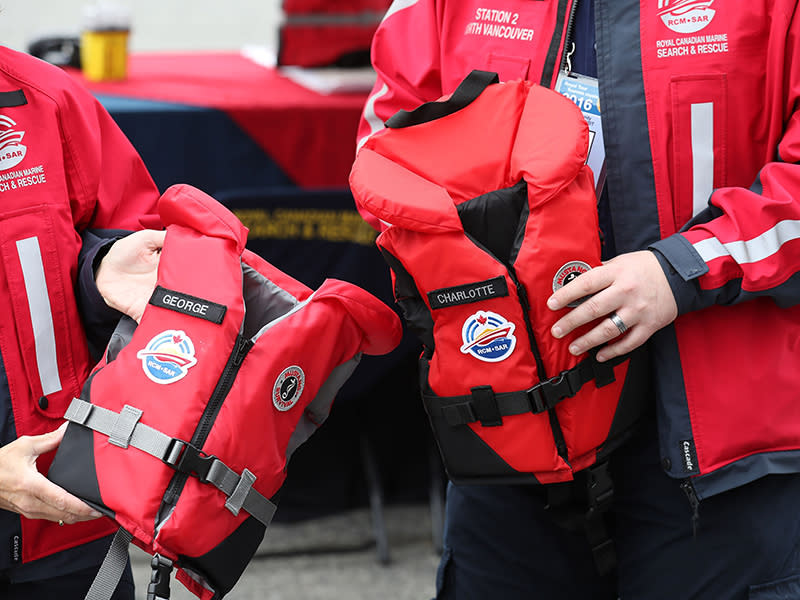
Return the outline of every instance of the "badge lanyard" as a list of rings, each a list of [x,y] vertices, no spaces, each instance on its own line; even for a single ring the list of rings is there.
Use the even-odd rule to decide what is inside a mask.
[[[597,79],[571,72],[570,52],[567,58],[567,68],[560,71],[555,86],[555,90],[574,102],[581,111],[589,127],[589,150],[586,163],[593,171],[596,195],[599,200],[605,181],[606,169],[605,152],[601,122],[601,114],[599,96],[599,88]]]

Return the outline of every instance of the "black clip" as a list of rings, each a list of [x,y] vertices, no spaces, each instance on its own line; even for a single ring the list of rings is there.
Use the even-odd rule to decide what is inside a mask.
[[[189,475],[194,475],[198,477],[200,481],[205,483],[212,464],[217,458],[212,455],[207,455],[193,445],[179,439],[173,438],[170,442],[162,460],[176,470]]]
[[[155,554],[151,561],[151,565],[152,569],[150,581],[147,590],[147,600],[169,600],[170,596],[170,576],[173,566],[173,562],[159,554]]]
[[[532,411],[536,414],[542,413],[554,407],[558,402],[564,398],[574,396],[581,387],[580,376],[576,369],[563,370],[561,373],[537,385],[526,391],[532,407]]]
[[[609,508],[613,500],[614,490],[613,482],[609,471],[607,462],[603,462],[594,465],[586,470],[587,477],[586,486],[589,504],[589,513],[595,512],[603,512]]]

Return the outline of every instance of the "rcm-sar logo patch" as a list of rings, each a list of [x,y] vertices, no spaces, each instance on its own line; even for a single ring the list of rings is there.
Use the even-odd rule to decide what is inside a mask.
[[[182,330],[167,330],[153,337],[144,349],[137,352],[137,358],[141,359],[144,372],[149,379],[160,384],[168,384],[176,382],[186,376],[188,369],[196,364],[195,351],[192,341]]]
[[[282,371],[276,380],[272,390],[273,403],[277,410],[284,412],[290,410],[298,401],[303,391],[305,383],[305,375],[302,369],[298,366],[290,366]]]
[[[470,354],[481,361],[490,362],[498,362],[504,360],[510,356],[516,346],[516,338],[513,334],[516,326],[500,315],[489,311],[479,311],[467,319],[462,328],[462,336],[463,344],[460,349],[463,354]]]

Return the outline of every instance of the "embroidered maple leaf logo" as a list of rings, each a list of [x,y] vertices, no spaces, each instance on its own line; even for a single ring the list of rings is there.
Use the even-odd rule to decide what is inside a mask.
[[[182,336],[178,335],[173,335],[172,338],[173,343],[177,344],[181,343],[183,339]]]
[[[488,320],[487,315],[483,314],[476,317],[477,322],[481,325],[485,325]]]

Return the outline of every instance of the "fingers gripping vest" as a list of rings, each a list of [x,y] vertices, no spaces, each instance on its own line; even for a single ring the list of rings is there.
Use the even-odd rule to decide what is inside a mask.
[[[639,409],[622,400],[629,360],[602,365],[590,357],[574,357],[567,351],[571,338],[556,340],[549,328],[566,312],[551,312],[544,303],[554,290],[600,262],[599,229],[592,175],[585,163],[588,145],[588,126],[573,103],[547,88],[523,81],[491,85],[497,76],[475,71],[448,100],[424,104],[411,113],[402,111],[387,122],[387,129],[369,138],[358,154],[349,179],[358,207],[388,224],[377,242],[392,271],[395,295],[410,325],[422,338],[421,381],[424,402],[450,478],[463,482],[516,481],[558,482],[573,479],[573,473],[594,464],[634,422]]]
[[[73,401],[65,417],[71,422],[48,476],[114,519],[144,550],[178,563],[178,578],[200,597],[220,597],[231,589],[256,551],[274,510],[273,498],[284,481],[287,463],[293,451],[326,419],[335,394],[357,365],[362,354],[386,354],[400,342],[400,322],[394,312],[364,290],[343,281],[327,280],[314,292],[245,249],[247,231],[234,215],[211,198],[188,186],[173,186],[160,198],[159,211],[167,232],[160,259],[157,286],[138,326],[130,319],[123,320],[107,350],[104,360],[93,370],[80,398]]]

